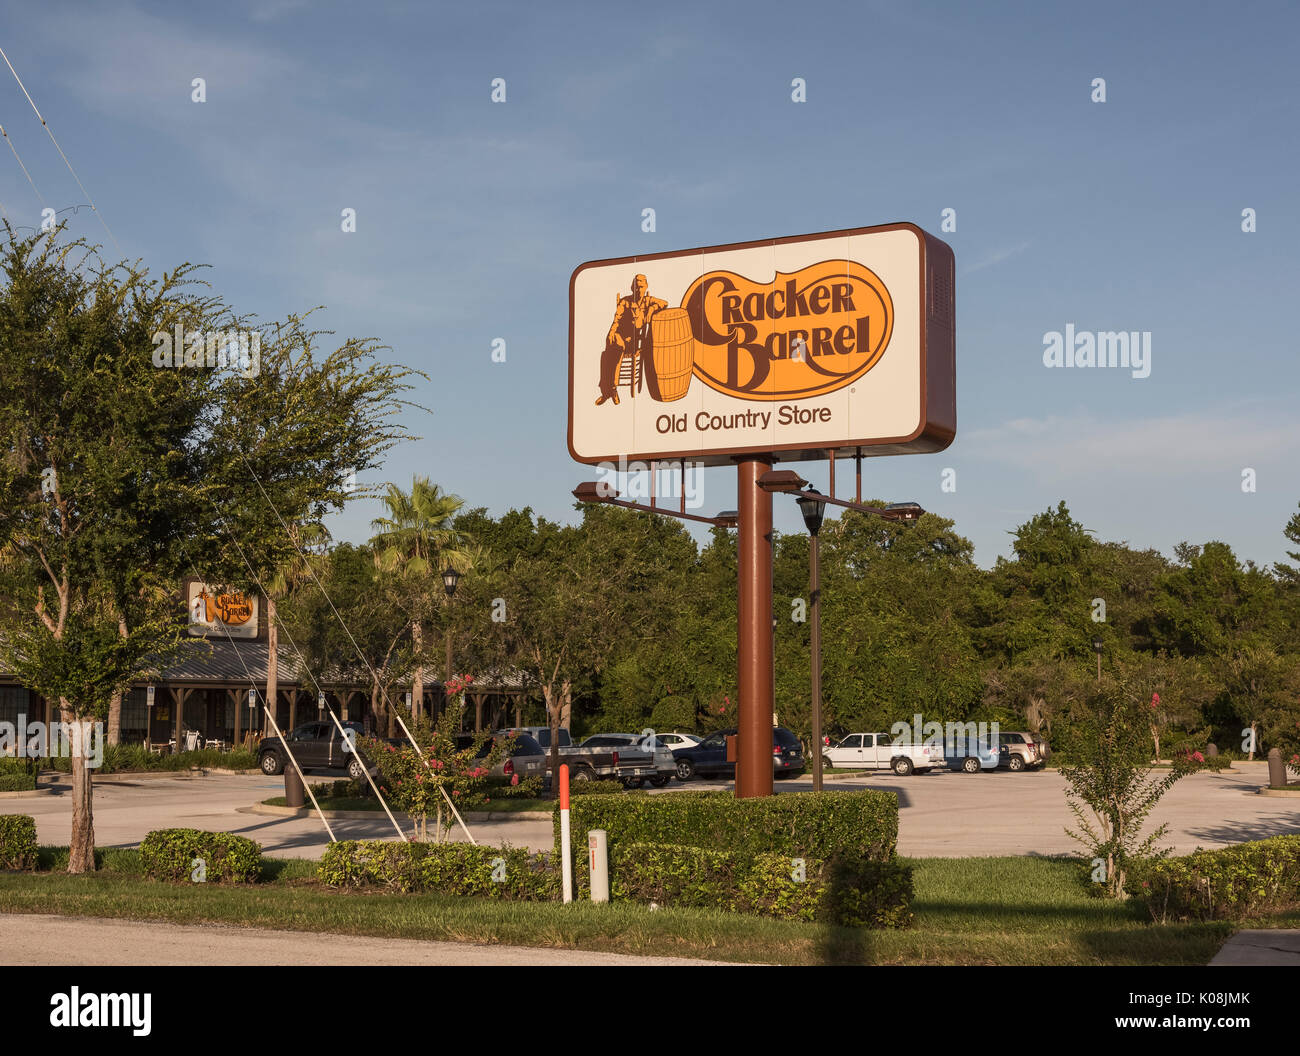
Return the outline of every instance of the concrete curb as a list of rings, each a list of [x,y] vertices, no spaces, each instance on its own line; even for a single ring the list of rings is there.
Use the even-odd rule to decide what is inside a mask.
[[[54,787],[49,787],[41,788],[39,787],[32,790],[21,790],[0,792],[0,799],[21,798],[56,794]]]
[[[851,772],[844,772],[823,770],[823,781],[834,780],[868,779],[878,773],[893,773],[887,769],[882,771],[866,770]],[[789,782],[793,784],[806,781],[812,783],[812,772],[806,772]]]
[[[196,780],[206,775],[202,769],[188,769],[173,771],[126,771],[100,775],[96,774],[93,780],[95,784],[130,783],[139,780],[158,780],[168,778],[183,780]],[[70,782],[70,775],[61,775]]]
[[[1300,784],[1295,787],[1283,789],[1279,788],[1273,788],[1265,786],[1258,789],[1255,794],[1266,796],[1284,798],[1300,798]]]
[[[552,813],[542,811],[516,811],[512,812],[490,811],[461,812],[466,822],[483,822],[513,820],[552,820]],[[283,817],[315,816],[315,811],[312,807],[296,808],[259,803],[246,807],[237,808],[238,812]],[[327,817],[345,820],[387,820],[382,810],[370,811],[340,811],[326,810]],[[394,810],[394,816],[400,821],[411,822],[410,816]]]

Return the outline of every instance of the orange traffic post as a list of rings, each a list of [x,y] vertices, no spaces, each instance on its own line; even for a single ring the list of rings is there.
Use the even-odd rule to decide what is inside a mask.
[[[561,764],[559,771],[560,814],[561,826],[563,903],[573,902],[573,879],[570,828],[569,769],[567,764]]]

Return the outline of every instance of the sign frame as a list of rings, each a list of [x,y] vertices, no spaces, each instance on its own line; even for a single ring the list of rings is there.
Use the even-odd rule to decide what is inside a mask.
[[[886,224],[584,262],[572,272],[569,287],[569,327],[567,444],[570,456],[579,464],[604,465],[633,461],[664,463],[681,461],[701,465],[728,465],[741,458],[767,455],[778,461],[809,461],[837,457],[869,457],[942,451],[950,445],[956,433],[955,364],[955,258],[950,246],[910,221]],[[652,453],[615,451],[580,455],[574,446],[575,372],[575,318],[577,278],[591,269],[701,255],[867,235],[901,230],[911,232],[918,240],[919,281],[920,401],[917,429],[906,435],[878,438],[847,437],[835,443],[811,448],[805,443],[742,445],[702,453],[697,449],[656,451]],[[871,261],[859,262],[870,269]]]

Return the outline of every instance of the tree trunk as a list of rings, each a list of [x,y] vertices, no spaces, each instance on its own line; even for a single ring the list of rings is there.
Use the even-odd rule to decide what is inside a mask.
[[[417,720],[422,716],[423,712],[424,678],[422,665],[417,665],[414,670],[412,690],[412,719]],[[418,656],[422,648],[422,627],[418,620],[413,623],[412,632],[414,648]]]
[[[107,730],[107,744],[116,745],[120,744],[121,726],[121,706],[124,692],[120,689],[114,692],[110,701]],[[124,616],[119,618],[119,636],[124,639],[128,638],[128,631]]]
[[[74,874],[86,873],[95,871],[95,845],[93,815],[93,794],[92,771],[87,765],[86,751],[88,738],[84,736],[70,736],[73,749],[71,762],[72,778],[72,826],[68,872]],[[77,722],[68,700],[61,699],[61,719],[66,725]]]
[[[549,765],[552,777],[552,792],[558,795],[559,789],[559,768],[560,764],[558,738],[560,711],[556,701],[556,697],[552,683],[543,684],[542,688],[550,733],[550,760]]]
[[[106,736],[108,745],[120,745],[121,719],[121,709],[123,697],[123,691],[119,688],[113,694],[110,700]]]
[[[267,669],[266,700],[267,715],[272,715],[277,705],[278,683],[278,632],[276,618],[276,600],[268,594],[267,599],[268,665]],[[264,736],[270,736],[270,718],[264,716],[263,731]]]

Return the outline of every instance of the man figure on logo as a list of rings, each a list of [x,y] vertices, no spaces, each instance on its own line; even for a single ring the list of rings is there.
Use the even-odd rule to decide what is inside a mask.
[[[634,358],[638,350],[644,350],[648,344],[649,324],[654,313],[668,306],[667,302],[648,295],[648,281],[642,273],[634,277],[630,296],[620,297],[601,360],[600,395],[595,402],[598,407],[610,398],[616,406],[620,402],[616,389],[619,363],[624,353],[631,353]]]

